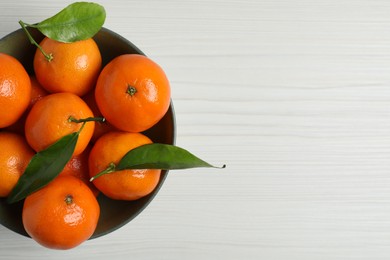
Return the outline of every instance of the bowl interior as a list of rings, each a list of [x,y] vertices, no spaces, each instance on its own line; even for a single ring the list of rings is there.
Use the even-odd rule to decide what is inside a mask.
[[[101,194],[97,197],[101,208],[101,214],[96,231],[91,238],[95,238],[111,232],[126,224],[144,210],[158,192],[167,176],[168,171],[162,171],[160,180],[156,188],[152,193],[145,197],[135,201],[122,201],[110,199]],[[0,40],[0,52],[10,54],[19,60],[30,74],[33,74],[33,58],[36,47],[30,43],[22,28],[11,33]],[[129,41],[117,34],[103,27],[94,37],[94,38],[100,49],[103,61],[103,66],[115,57],[122,54],[132,53],[145,55],[138,48]],[[144,132],[148,136],[155,142],[170,144],[174,144],[175,140],[175,120],[173,107],[171,102],[171,106],[165,116],[152,128]],[[13,204],[8,204],[4,199],[0,199],[0,224],[24,236],[28,236],[23,227],[21,215],[22,211],[23,201]],[[35,40],[38,42],[43,39],[43,35],[35,29],[30,31]]]

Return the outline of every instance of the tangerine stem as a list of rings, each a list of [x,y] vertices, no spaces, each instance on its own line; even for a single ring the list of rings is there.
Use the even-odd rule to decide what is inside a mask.
[[[73,196],[69,194],[67,195],[66,196],[64,200],[67,205],[69,205],[73,203]]]
[[[75,117],[71,116],[69,116],[68,120],[69,122],[80,123],[95,121],[101,122],[105,122],[107,120],[103,117],[90,117],[82,119],[76,119]]]
[[[129,83],[127,90],[126,91],[127,94],[131,95],[129,96],[134,96],[137,91],[137,90],[133,85],[132,87]]]
[[[27,24],[20,20],[19,23],[25,32],[30,41],[30,43],[36,46],[42,53],[47,60],[48,61],[50,62],[53,58],[53,55],[51,53],[49,54],[46,53],[43,49],[33,38],[27,29],[26,26],[30,26],[31,25]]]
[[[90,178],[90,182],[94,181],[97,178],[103,175],[114,172],[116,169],[116,165],[112,162],[111,162],[106,169],[100,172],[94,176]]]

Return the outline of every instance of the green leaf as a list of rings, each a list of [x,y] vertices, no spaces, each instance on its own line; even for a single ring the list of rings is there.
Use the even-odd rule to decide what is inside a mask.
[[[62,42],[73,42],[90,38],[96,34],[100,30],[104,23],[106,16],[104,7],[96,3],[82,2],[77,2],[68,6],[57,14],[37,24],[29,25],[36,28],[49,38]]]
[[[32,193],[45,186],[56,177],[58,176],[72,156],[82,127],[79,131],[65,136],[47,148],[35,154],[29,163],[25,171],[11,192],[7,199],[7,203],[14,203],[23,199]]]
[[[124,156],[116,167],[116,170],[131,169],[160,169],[164,170],[183,169],[199,167],[225,168],[225,164],[221,167],[216,167],[206,162],[184,149],[173,145],[162,144],[158,143],[153,143],[140,146],[131,150]]]

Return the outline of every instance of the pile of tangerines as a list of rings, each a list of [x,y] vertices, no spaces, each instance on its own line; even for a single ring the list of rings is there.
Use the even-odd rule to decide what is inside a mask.
[[[103,175],[91,182],[90,178],[102,171],[112,162],[118,162],[130,149],[153,142],[141,133],[156,124],[167,112],[170,102],[170,87],[166,75],[159,65],[146,56],[134,54],[125,54],[115,58],[103,67],[101,55],[98,47],[92,38],[71,43],[62,43],[46,37],[39,45],[44,51],[37,49],[33,60],[34,74],[30,76],[18,60],[8,54],[0,53],[0,197],[7,197],[15,186],[34,154],[45,149],[66,135],[80,130],[80,132],[72,158],[58,176],[46,186],[26,197],[24,201],[22,215],[23,224],[27,233],[40,244],[46,247],[60,249],[67,249],[75,247],[91,237],[96,228],[100,213],[99,205],[96,198],[100,192],[112,199],[127,200],[135,200],[147,195],[155,189],[160,177],[160,170],[122,170]],[[95,121],[90,118],[104,118],[106,121]],[[85,118],[88,122],[84,124],[80,123]]]

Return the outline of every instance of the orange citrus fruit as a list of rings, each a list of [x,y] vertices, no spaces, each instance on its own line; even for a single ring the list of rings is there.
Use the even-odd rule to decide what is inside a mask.
[[[15,58],[7,54],[1,53],[0,54],[0,128],[2,128],[9,126],[16,122],[22,115],[29,105],[31,88],[30,77],[21,63]]]
[[[34,150],[38,152],[46,148],[64,136],[78,131],[81,127],[82,123],[71,122],[70,118],[83,119],[93,117],[93,113],[84,101],[79,97],[71,93],[54,93],[46,96],[34,104],[27,117],[25,125],[25,134],[27,141]],[[92,137],[94,130],[94,122],[87,122],[84,128],[80,133],[78,139],[73,155],[78,155],[84,151]]]
[[[93,183],[88,180],[90,180],[88,164],[88,159],[91,148],[91,146],[87,146],[87,147],[81,154],[73,156],[68,162],[65,166],[60,175],[71,175],[76,177],[82,180],[91,190],[94,194],[96,197],[99,193],[99,190],[95,187]]]
[[[11,191],[14,187],[30,161],[34,154],[33,150],[29,147],[23,136],[13,133],[4,131],[0,133],[0,197],[4,197],[8,196]]]
[[[148,57],[136,54],[124,54],[115,58],[106,65],[100,74],[96,85],[95,94],[96,102],[101,112],[108,121],[117,128],[124,131],[133,132],[141,132],[151,127],[155,124],[164,116],[168,109],[170,104],[170,84],[162,68]]]
[[[47,55],[52,55],[52,59],[48,60],[38,48],[36,52],[33,63],[36,76],[41,85],[51,93],[64,92],[69,92],[81,96],[85,94],[95,86],[96,81],[101,69],[102,60],[99,48],[96,43],[92,38],[85,40],[69,43],[64,43],[56,41],[46,37],[41,41],[40,45]]]
[[[154,190],[158,183],[160,178],[161,170],[155,169],[143,169],[141,170],[124,170],[111,172],[96,178],[93,182],[98,189],[109,198],[121,200],[136,200],[149,194]],[[147,144],[152,142],[148,137],[140,133],[133,133],[118,131],[113,131],[105,134],[98,139],[92,148],[89,157],[89,173],[91,178],[107,168],[112,163],[117,164],[120,160],[128,151],[141,145]]]
[[[31,75],[33,76],[30,76],[31,84],[31,96],[29,106],[28,108],[31,108],[37,101],[41,99],[45,96],[49,94],[42,86],[38,81],[35,75]]]
[[[7,127],[6,130],[24,135],[24,131],[25,121],[28,113],[31,108],[36,102],[44,97],[44,96],[48,95],[48,92],[40,85],[35,76],[30,76],[31,86],[31,90],[30,101],[28,106],[26,110],[22,115],[15,123],[10,126]]]
[[[89,188],[79,179],[73,176],[59,176],[46,186],[26,197],[23,207],[22,214],[22,219],[25,230],[33,239],[43,246],[54,249],[68,249],[76,247],[92,236],[96,228],[100,213],[100,207],[95,197]]]
[[[117,130],[115,127],[106,120],[106,121],[102,122],[98,121],[95,122],[95,128],[94,133],[91,139],[91,142],[94,143],[99,137],[108,132],[111,131]],[[94,91],[90,91],[89,93],[82,97],[84,101],[85,101],[92,111],[95,117],[104,117],[97,106],[95,98]]]

